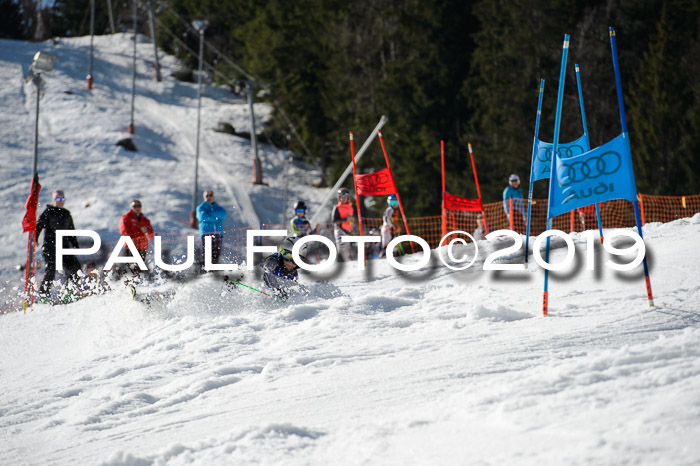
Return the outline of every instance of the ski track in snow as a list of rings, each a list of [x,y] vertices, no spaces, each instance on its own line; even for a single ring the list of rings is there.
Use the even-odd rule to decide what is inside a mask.
[[[686,465],[700,463],[700,289],[698,265],[700,214],[668,224],[647,224],[644,229],[657,308],[649,309],[641,273],[620,274],[604,267],[606,252],[596,249],[596,272],[585,271],[580,260],[569,269],[550,276],[550,316],[540,316],[544,272],[531,260],[527,271],[483,272],[486,255],[509,245],[509,239],[478,243],[479,255],[471,269],[455,273],[439,263],[436,250],[425,269],[411,273],[396,272],[384,261],[370,261],[364,272],[347,263],[330,272],[300,276],[310,293],[280,303],[246,289],[229,290],[212,274],[186,283],[163,285],[176,292],[172,300],[147,306],[130,299],[122,289],[64,306],[37,305],[34,312],[0,315],[0,442],[0,464],[104,464],[108,465],[195,464],[643,464]],[[45,203],[56,185],[66,188],[76,225],[110,234],[131,198],[140,195],[154,224],[170,232],[190,232],[174,219],[184,219],[190,209],[192,156],[196,119],[196,86],[167,79],[161,84],[146,81],[144,58],[140,60],[136,155],[112,146],[128,120],[130,53],[128,35],[96,37],[96,87],[89,99],[80,67],[89,38],[61,39],[57,69],[46,77],[49,86],[42,105],[40,168]],[[210,131],[217,121],[229,119],[237,129],[246,129],[246,107],[222,90],[211,89],[212,97],[203,100],[200,188],[213,186],[229,210],[228,224],[274,221],[280,209],[286,153],[262,145],[267,187],[251,185],[250,143]],[[23,259],[26,238],[17,232],[29,184],[28,154],[33,142],[33,95],[22,84],[18,65],[28,63],[38,44],[0,41],[0,103],[9,110],[3,114],[1,201],[12,219],[0,227],[5,239],[0,253],[5,269]],[[316,206],[324,194],[308,187],[317,174],[294,162],[290,169],[299,179],[290,185],[289,199],[302,198]],[[566,252],[561,242],[553,242],[552,262],[561,261]],[[583,257],[584,240],[573,234],[578,258]],[[505,263],[521,263],[520,252],[498,259]],[[139,49],[148,58],[151,45],[140,40]],[[165,68],[176,66],[171,57],[163,57]],[[257,284],[252,273],[244,281]],[[115,87],[101,85],[109,78]]]

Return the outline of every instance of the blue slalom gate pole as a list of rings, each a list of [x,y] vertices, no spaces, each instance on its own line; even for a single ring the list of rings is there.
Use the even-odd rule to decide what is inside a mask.
[[[525,260],[526,268],[528,263],[529,239],[530,234],[531,218],[532,195],[533,187],[534,170],[535,164],[533,159],[531,162],[531,168],[529,186],[527,219],[526,228]],[[541,78],[540,85],[536,120],[535,133],[533,143],[533,158],[536,157],[536,151],[541,113],[541,107],[545,80]]]
[[[589,134],[588,133],[582,93],[582,89],[580,77],[580,72],[579,65],[575,64],[576,77],[578,90],[582,121],[585,139],[588,146],[588,150],[590,150]],[[596,202],[595,206],[597,221],[599,229],[599,233],[602,244],[603,242],[603,234],[601,218],[599,206]]]
[[[617,51],[615,28],[609,27],[611,45],[615,78],[619,109],[623,133],[623,137],[629,153],[631,154],[628,131],[624,106]],[[643,259],[643,263],[647,292],[647,296],[650,307],[654,307],[653,297],[646,255]],[[639,236],[643,239],[639,203],[636,198],[633,204],[636,224]],[[634,177],[631,181],[635,187],[636,193],[636,184]]]
[[[550,176],[550,186],[548,199],[547,216],[547,230],[550,230],[552,225],[550,212],[553,201],[553,194],[552,183],[557,182],[556,169],[556,162],[558,154],[559,134],[560,130],[561,114],[565,81],[570,35],[566,34],[564,38],[559,83],[555,120]],[[543,315],[548,315],[548,269],[545,269],[545,275],[543,297]],[[546,244],[545,262],[549,263],[550,249],[550,241],[551,237],[547,237]]]

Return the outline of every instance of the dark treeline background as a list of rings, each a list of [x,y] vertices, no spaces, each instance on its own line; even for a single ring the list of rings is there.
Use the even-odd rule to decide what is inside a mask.
[[[440,139],[446,140],[447,190],[461,196],[477,197],[466,147],[472,141],[485,202],[499,201],[509,173],[519,173],[527,190],[540,77],[546,79],[539,139],[552,140],[563,35],[571,34],[560,141],[571,141],[583,133],[573,64],[580,64],[586,117],[592,146],[597,146],[621,133],[609,38],[608,25],[616,28],[623,87],[638,190],[650,194],[676,195],[697,193],[700,174],[700,41],[700,0],[485,0],[481,1],[447,0],[172,0],[157,3],[159,46],[196,68],[196,59],[175,38],[197,51],[197,38],[186,26],[196,18],[210,21],[205,38],[259,80],[276,82],[267,98],[277,109],[269,130],[282,139],[290,131],[282,112],[293,122],[330,184],[350,161],[348,131],[355,131],[357,149],[384,113],[391,119],[382,131],[402,198],[410,215],[434,215],[440,204]],[[53,6],[50,30],[55,35],[89,34],[89,0],[60,0]],[[0,0],[1,31],[5,37],[31,38],[31,2]],[[359,164],[363,173],[383,168],[383,156],[377,140]],[[204,58],[231,80],[243,76],[208,48]],[[97,33],[107,32],[106,0],[98,0]],[[536,183],[535,197],[546,197],[546,182]],[[115,12],[128,11],[128,4],[114,0]],[[293,150],[304,152],[291,138]]]

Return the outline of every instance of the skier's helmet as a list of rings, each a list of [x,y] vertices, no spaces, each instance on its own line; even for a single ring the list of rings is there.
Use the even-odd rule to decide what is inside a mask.
[[[295,243],[300,239],[296,237],[292,236],[285,238],[279,246],[279,252],[280,256],[289,261],[294,261],[293,255],[292,251]],[[303,244],[300,249],[299,254],[302,261],[306,262],[306,258],[308,249],[307,244]]]
[[[349,199],[350,193],[348,189],[346,188],[340,188],[337,193],[338,200],[340,201],[343,196],[348,196],[348,200]]]
[[[387,201],[388,205],[394,208],[399,206],[398,199],[396,195],[397,194],[392,194],[388,196]]]
[[[295,212],[306,212],[307,208],[305,202],[300,200],[295,205]]]

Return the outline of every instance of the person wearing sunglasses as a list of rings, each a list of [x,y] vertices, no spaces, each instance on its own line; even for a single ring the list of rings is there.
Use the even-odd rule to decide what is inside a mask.
[[[286,238],[281,242],[277,252],[264,259],[260,266],[264,283],[275,292],[273,293],[284,300],[288,298],[292,287],[297,284],[299,266],[295,263],[292,252],[294,245],[299,238],[291,236]],[[307,246],[305,243],[300,249],[299,254],[302,260],[306,262]]]
[[[296,203],[295,208],[295,216],[291,219],[290,224],[292,232],[294,236],[300,238],[307,235],[311,234],[313,230],[309,221],[305,217],[307,209],[305,202],[300,200]]]
[[[223,241],[223,221],[227,215],[226,210],[215,201],[214,191],[210,190],[206,190],[203,194],[204,201],[197,207],[196,212],[199,228],[201,242],[203,250],[205,246],[205,239],[208,235],[212,237],[212,264],[219,264]],[[200,271],[204,274],[204,258],[200,266]]]
[[[44,231],[44,240],[42,248],[42,254],[45,265],[45,274],[39,289],[39,302],[50,302],[50,288],[54,284],[56,268],[56,230],[75,230],[74,222],[70,213],[64,206],[66,201],[65,193],[61,190],[55,190],[52,195],[52,204],[48,205],[37,221],[36,233],[35,237],[38,241],[39,235]],[[82,269],[79,261],[75,255],[64,255],[63,260],[64,272],[68,279],[66,293],[77,293],[79,280],[78,271]],[[63,249],[80,248],[76,236],[63,236],[62,245]]]

